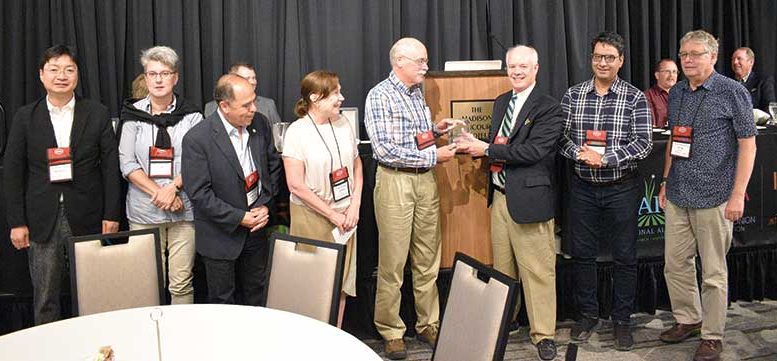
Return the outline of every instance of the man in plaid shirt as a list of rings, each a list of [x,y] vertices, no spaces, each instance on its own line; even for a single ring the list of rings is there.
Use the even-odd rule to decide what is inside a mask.
[[[412,38],[404,38],[397,41],[390,50],[391,73],[388,78],[375,86],[368,94],[365,107],[365,125],[372,144],[373,155],[378,163],[374,193],[375,212],[379,235],[379,253],[376,302],[374,320],[377,329],[385,341],[385,355],[391,359],[406,359],[406,348],[402,339],[406,328],[399,314],[405,263],[410,253],[417,320],[415,327],[420,339],[434,346],[437,338],[439,314],[439,302],[436,281],[440,263],[439,198],[434,174],[429,170],[437,164],[452,159],[456,151],[455,144],[436,147],[435,139],[450,129],[457,121],[444,119],[434,125],[421,88],[428,66],[427,50],[421,42]]]
[[[566,116],[560,147],[561,154],[574,162],[574,173],[570,178],[570,213],[571,255],[574,261],[575,286],[574,295],[579,317],[571,332],[572,341],[584,342],[599,325],[599,308],[597,294],[597,276],[596,261],[600,240],[609,244],[614,264],[614,299],[611,317],[614,325],[615,346],[619,351],[633,348],[630,320],[636,293],[636,252],[637,220],[640,195],[639,178],[637,174],[637,161],[645,158],[652,150],[650,110],[643,92],[616,76],[624,61],[624,41],[620,35],[610,32],[602,32],[592,42],[592,62],[594,78],[569,88],[560,104]]]

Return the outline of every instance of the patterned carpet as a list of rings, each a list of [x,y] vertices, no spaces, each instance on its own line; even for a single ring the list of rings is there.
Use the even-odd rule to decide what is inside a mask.
[[[671,345],[665,344],[658,339],[660,333],[674,323],[671,313],[659,311],[656,315],[638,314],[633,317],[635,324],[634,332],[635,346],[631,352],[619,352],[614,350],[613,343],[612,326],[610,322],[603,322],[602,328],[590,338],[588,342],[578,346],[575,354],[569,346],[569,332],[573,322],[567,321],[558,323],[556,340],[558,347],[558,356],[555,360],[615,360],[622,361],[637,360],[658,361],[691,360],[694,352],[699,343],[699,337],[692,338],[682,343]],[[724,348],[721,360],[726,361],[751,360],[756,361],[777,361],[777,301],[764,301],[762,302],[737,302],[732,304],[728,311]],[[523,327],[517,331],[511,333],[504,360],[538,360],[536,350],[529,341],[527,328]],[[408,349],[408,360],[430,360],[432,352],[430,347],[414,338],[405,338]],[[367,344],[382,356],[383,346],[380,340],[363,340]]]

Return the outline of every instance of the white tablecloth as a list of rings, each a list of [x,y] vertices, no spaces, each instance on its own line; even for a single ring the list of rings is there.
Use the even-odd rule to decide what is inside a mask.
[[[23,330],[0,337],[0,361],[45,360],[93,360],[101,346],[111,346],[115,354],[115,361],[157,361],[158,356],[156,324],[150,315],[161,310],[159,325],[162,361],[187,360],[356,360],[360,361],[381,360],[369,347],[351,335],[328,324],[306,317],[286,312],[259,307],[224,305],[176,305],[122,310],[69,319]]]

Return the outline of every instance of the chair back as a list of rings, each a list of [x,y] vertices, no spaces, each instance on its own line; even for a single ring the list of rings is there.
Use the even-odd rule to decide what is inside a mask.
[[[164,303],[165,296],[161,265],[160,237],[158,228],[133,231],[83,236],[70,238],[68,250],[69,254],[73,314],[78,316],[123,309],[159,305]],[[127,243],[104,245],[127,238]]]
[[[344,263],[345,245],[314,240],[276,233],[271,236],[267,268],[268,269],[264,299],[265,307],[298,313],[336,326]]]
[[[438,361],[466,360],[479,361],[503,360],[508,336],[508,324],[516,303],[517,281],[493,269],[462,253],[456,252],[454,260],[451,284],[447,302],[442,314],[440,328],[432,359]]]

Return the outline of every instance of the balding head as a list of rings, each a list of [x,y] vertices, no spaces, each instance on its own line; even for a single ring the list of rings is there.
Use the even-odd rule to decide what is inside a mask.
[[[254,86],[247,80],[240,76],[233,74],[227,74],[220,77],[216,84],[214,92],[214,98],[218,104],[221,112],[230,124],[237,128],[249,126],[256,111]]]
[[[428,70],[428,57],[426,48],[420,41],[414,38],[402,38],[393,45],[390,51],[390,60],[392,65],[392,69],[398,78],[408,87],[422,83],[425,75]]]

